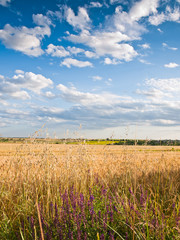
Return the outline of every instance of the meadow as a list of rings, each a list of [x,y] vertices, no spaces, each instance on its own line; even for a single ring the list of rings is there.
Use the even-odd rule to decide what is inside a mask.
[[[30,143],[0,143],[0,239],[20,239],[24,240],[35,239],[76,239],[81,240],[88,239],[92,240],[115,239],[180,239],[180,147],[176,146],[136,146],[88,145],[84,143],[76,144],[56,144],[38,143],[35,139]]]

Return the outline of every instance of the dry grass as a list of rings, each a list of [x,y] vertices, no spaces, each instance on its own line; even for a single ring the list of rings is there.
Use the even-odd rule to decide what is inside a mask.
[[[173,147],[121,146],[114,146],[76,145],[59,145],[39,144],[35,143],[29,144],[0,144],[0,220],[5,232],[6,225],[18,230],[18,221],[26,216],[36,215],[37,211],[37,201],[43,205],[45,214],[48,218],[49,210],[49,202],[54,204],[59,201],[59,188],[61,185],[61,192],[67,191],[73,185],[77,192],[82,193],[88,197],[90,187],[94,186],[97,174],[100,180],[106,187],[110,189],[118,183],[117,195],[127,197],[130,188],[135,195],[141,185],[152,193],[158,204],[160,203],[158,198],[160,193],[164,196],[168,193],[167,201],[175,202],[179,201],[180,183],[178,178],[180,169],[180,147]],[[0,234],[0,239],[7,235]],[[151,239],[145,237],[142,239]]]

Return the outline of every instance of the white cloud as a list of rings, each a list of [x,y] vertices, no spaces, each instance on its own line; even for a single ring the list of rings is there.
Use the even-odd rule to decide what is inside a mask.
[[[4,78],[0,78],[0,99],[5,99],[12,98],[17,99],[26,100],[31,98],[28,93],[24,90],[21,90],[21,88],[17,86],[15,85],[17,84],[10,83],[8,78],[2,77]]]
[[[86,57],[91,58],[96,58],[97,57],[96,53],[95,53],[91,51],[85,51],[84,53]]]
[[[91,21],[89,17],[86,9],[82,7],[79,7],[77,16],[76,16],[71,8],[65,7],[65,17],[67,22],[75,28],[82,29],[90,28],[89,27],[89,25]]]
[[[80,53],[84,52],[84,50],[80,48],[74,47],[72,47],[68,46],[67,48],[69,52],[73,53],[71,54],[78,55],[76,54]]]
[[[160,89],[161,91],[172,92],[172,93],[175,92],[180,92],[180,78],[176,78],[160,79],[155,79],[153,78],[146,81],[146,83],[147,86],[153,87],[157,89]]]
[[[150,65],[151,63],[144,59],[139,59],[139,62],[144,63],[142,64]]]
[[[163,33],[163,32],[160,28],[156,29],[161,33]]]
[[[168,6],[167,5],[165,12],[157,13],[149,17],[149,22],[153,25],[157,26],[161,24],[166,21],[180,22],[180,11],[179,7],[176,7],[173,9]]]
[[[105,64],[108,65],[112,65],[110,64],[115,65],[122,63],[116,59],[105,58],[104,61]]]
[[[146,96],[148,98],[153,99],[151,100],[160,99],[166,97],[170,98],[171,96],[172,98],[171,94],[167,93],[164,92],[159,89],[155,88],[151,88],[147,90],[141,90],[137,89],[136,92],[137,94]]]
[[[25,91],[24,90],[20,91],[12,92],[10,95],[12,98],[24,100],[31,99],[30,95]]]
[[[94,76],[91,78],[95,81],[99,81],[102,80],[102,77],[97,75],[98,76]]]
[[[41,94],[41,90],[45,88],[50,87],[54,84],[51,80],[52,79],[47,78],[40,74],[35,74],[31,72],[24,72],[20,70],[16,71],[17,75],[14,75],[14,76],[10,78],[2,76],[1,75],[0,82],[0,98],[5,99],[10,97],[11,98],[21,99],[24,100],[29,99],[31,98],[28,92],[26,90],[31,91],[37,94]]]
[[[40,27],[38,26],[34,28],[28,28],[24,26],[22,27],[12,27],[11,25],[7,24],[6,24],[4,28],[0,30],[0,39],[4,45],[8,48],[13,49],[17,51],[19,51],[27,55],[36,57],[39,56],[43,54],[43,50],[41,48],[41,41],[42,39],[45,35],[50,36],[51,32],[50,28],[48,26]]]
[[[113,104],[118,103],[122,98],[117,95],[111,94],[109,93],[95,94],[87,92],[81,92],[79,91],[74,87],[69,88],[62,84],[60,84],[56,87],[61,91],[61,97],[66,100],[66,101],[71,102],[79,103],[86,106],[95,105],[100,105],[107,106],[112,104],[113,101]]]
[[[124,11],[123,12],[121,7],[116,7],[116,9],[115,13],[112,17],[112,20],[114,24],[115,29],[120,32],[126,35],[127,38],[126,41],[134,40],[138,40],[142,34],[143,33],[147,31],[145,27],[141,24],[137,23],[139,22],[137,21],[130,16],[130,13],[128,13]]]
[[[78,68],[87,67],[91,67],[93,66],[92,63],[91,63],[88,61],[80,61],[76,59],[71,58],[68,58],[64,59],[63,63],[62,61],[60,65],[63,66],[63,65],[69,67],[67,68],[71,68],[71,66],[80,67]]]
[[[70,55],[70,54],[69,52],[65,50],[63,46],[56,46],[52,44],[49,44],[47,49],[46,50],[47,53],[54,57],[65,57]]]
[[[140,0],[142,1],[137,1],[130,10],[129,14],[130,14],[131,19],[136,20],[136,21],[142,18],[143,17],[149,16],[152,13],[156,13],[157,11],[157,9],[159,5],[160,0],[150,0],[152,1],[146,0]]]
[[[162,46],[169,49],[175,51],[179,49],[175,47],[173,47],[168,46],[168,44],[164,43],[162,43]]]
[[[125,0],[110,0],[110,4],[113,4],[111,5],[115,4],[124,3],[122,4],[127,4],[127,1]]]
[[[48,91],[44,93],[43,96],[48,97],[46,98],[52,99],[56,97],[56,95],[50,91]]]
[[[74,35],[72,34],[67,37],[67,39],[73,42],[77,43],[81,43],[86,45],[90,47],[95,50],[97,56],[102,56],[109,55],[120,60],[131,61],[134,57],[138,55],[137,53],[131,45],[124,43],[119,43],[119,42],[130,39],[127,36],[119,32],[97,32],[96,35],[91,35],[88,31],[84,31],[79,35]]]
[[[103,6],[101,3],[97,2],[91,2],[90,4],[90,8],[91,7],[99,8]]]
[[[51,25],[52,23],[50,19],[48,17],[41,14],[33,14],[32,18],[33,16],[33,22],[37,25],[42,26]]]
[[[18,74],[24,74],[24,71],[20,70],[15,70],[15,73]]]
[[[12,1],[10,0],[0,0],[0,5],[5,6],[3,7],[7,7],[10,2]]]
[[[179,66],[179,64],[170,62],[169,64],[165,64],[164,67],[169,68],[175,68]]]
[[[27,72],[23,74],[14,75],[10,81],[8,82],[10,83],[20,87],[21,88],[25,88],[39,94],[43,88],[51,87],[53,84],[52,80],[43,76],[44,75],[39,74],[35,74],[31,72]]]
[[[150,45],[146,43],[141,45],[140,46],[144,49],[150,49]]]
[[[174,124],[179,125],[180,122],[178,117],[180,112],[180,107],[176,98],[176,102],[172,97],[171,93],[160,89],[157,83],[160,80],[156,80],[153,84],[157,86],[153,86],[149,81],[146,86],[149,84],[150,89],[137,92],[138,94],[146,96],[146,98],[138,99],[132,98],[127,96],[123,97],[118,95],[107,93],[100,93],[96,94],[88,92],[83,92],[79,91],[74,87],[69,88],[61,84],[57,86],[61,93],[60,95],[62,99],[68,102],[74,103],[75,105],[69,109],[65,110],[58,114],[55,113],[52,117],[62,118],[71,122],[75,123],[80,121],[86,127],[90,125],[90,128],[102,128],[123,125],[132,124],[137,124],[160,125],[169,124],[174,122]],[[48,110],[45,115],[48,116]],[[172,101],[170,101],[170,96]]]

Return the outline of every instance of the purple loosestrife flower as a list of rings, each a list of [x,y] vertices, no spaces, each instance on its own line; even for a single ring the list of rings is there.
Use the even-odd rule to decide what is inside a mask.
[[[89,193],[91,196],[92,191],[91,187],[90,189],[89,187]]]
[[[151,222],[152,225],[155,229],[156,225],[156,218],[153,218]]]
[[[77,240],[81,240],[81,214],[77,214],[76,218],[77,230]]]
[[[105,238],[104,234],[101,234],[100,239],[101,240],[105,240]]]
[[[93,195],[91,193],[90,198],[90,202],[92,203],[94,199],[95,199]]]
[[[112,223],[114,219],[113,218],[113,211],[110,211],[109,216],[110,214],[110,222]]]
[[[48,230],[47,233],[45,235],[47,240],[51,240],[52,239]]]
[[[132,196],[134,196],[134,194],[131,189],[130,187],[129,190],[129,191]]]
[[[102,220],[101,211],[99,209],[98,213],[99,223],[100,226],[102,226]]]
[[[80,199],[79,203],[82,217],[84,225],[84,227],[86,227],[87,219],[86,220],[85,207],[85,203],[84,196],[81,192],[80,195]]]
[[[109,205],[106,205],[106,211],[108,215],[110,213],[109,209]]]
[[[54,222],[55,228],[57,226],[59,214],[58,216],[58,210],[56,202],[55,204],[55,208],[54,206],[55,210]]]
[[[124,198],[121,202],[121,203],[123,207],[124,211],[126,211],[126,209],[124,203]]]
[[[175,205],[175,203],[172,204],[172,208],[174,211]]]
[[[34,229],[34,220],[33,216],[31,216],[30,223],[32,231],[32,235],[33,239],[35,238]]]
[[[103,219],[103,226],[105,232],[107,229],[107,214],[105,212],[105,215]]]
[[[87,237],[87,233],[85,231],[84,236],[84,240],[85,240],[89,239]]]
[[[24,233],[24,220],[22,220],[21,223],[21,228],[23,231],[23,235]]]
[[[177,217],[176,220],[176,227],[180,227],[179,226],[180,217]]]
[[[111,240],[114,240],[114,235],[110,232],[109,231],[109,236]]]
[[[118,211],[115,205],[113,205],[113,210],[114,208],[115,212],[119,212]]]
[[[133,203],[131,203],[130,208],[130,209],[134,211],[135,210],[134,207]]]
[[[104,188],[104,184],[102,187],[101,193],[105,198],[107,194],[107,189]]]
[[[17,232],[15,232],[16,238],[17,240],[21,240],[22,239]]]
[[[94,213],[94,208],[95,207],[91,206],[90,212],[92,224],[93,227],[94,223],[94,215],[95,211]]]
[[[53,219],[53,204],[54,203],[50,202],[49,207],[50,213],[50,215]]]
[[[69,228],[68,235],[68,239],[74,240],[72,239],[74,239],[73,236],[73,230],[72,232],[71,228]]]

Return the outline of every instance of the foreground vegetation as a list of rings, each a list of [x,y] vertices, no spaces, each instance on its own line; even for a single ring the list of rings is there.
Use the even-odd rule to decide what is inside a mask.
[[[0,239],[98,239],[179,239],[180,229],[180,163],[180,157],[179,148],[170,149],[163,147],[154,149],[149,147],[108,146],[70,145],[58,145],[40,144],[35,141],[30,144],[2,144],[0,150]]]

